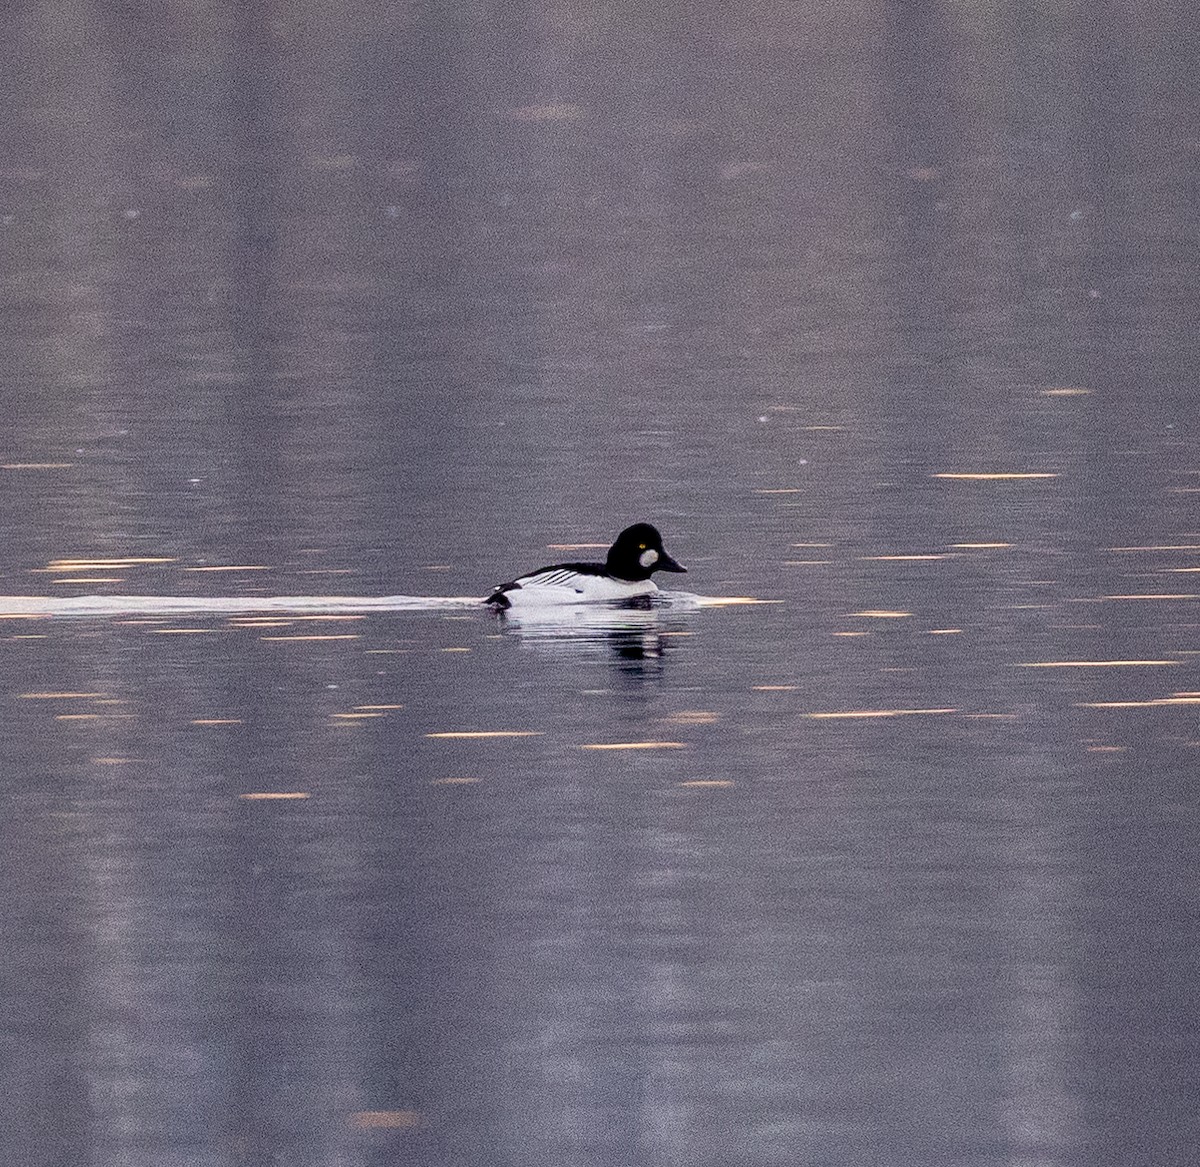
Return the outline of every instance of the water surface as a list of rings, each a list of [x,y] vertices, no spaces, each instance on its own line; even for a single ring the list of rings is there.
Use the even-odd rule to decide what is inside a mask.
[[[1190,1165],[1196,1143],[1196,798],[1200,569],[1194,54],[1184,6],[1026,4],[984,14],[953,4],[696,4],[654,15],[608,8],[449,10],[362,0],[339,7],[18,5],[0,54],[9,114],[0,130],[0,402],[1,784],[4,1161],[32,1165],[726,1165]],[[461,601],[524,569],[585,555],[639,518],[659,524],[691,594],[773,602],[507,620]]]

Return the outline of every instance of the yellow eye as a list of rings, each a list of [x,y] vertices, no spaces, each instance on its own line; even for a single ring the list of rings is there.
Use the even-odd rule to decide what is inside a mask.
[[[643,543],[639,545],[639,550],[646,550],[646,544]]]

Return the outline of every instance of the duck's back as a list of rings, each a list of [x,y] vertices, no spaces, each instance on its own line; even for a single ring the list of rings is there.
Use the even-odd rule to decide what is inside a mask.
[[[499,586],[484,601],[499,609],[570,604],[619,601],[653,593],[659,589],[651,580],[632,581],[623,580],[609,574],[605,565],[596,563],[565,563],[544,567]]]

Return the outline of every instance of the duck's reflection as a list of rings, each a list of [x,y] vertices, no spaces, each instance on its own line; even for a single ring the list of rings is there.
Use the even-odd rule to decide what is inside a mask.
[[[660,607],[608,607],[579,605],[518,614],[509,611],[498,618],[505,629],[536,652],[559,657],[587,658],[606,657],[624,673],[646,676],[658,671],[667,652],[670,639],[684,631],[684,620]]]

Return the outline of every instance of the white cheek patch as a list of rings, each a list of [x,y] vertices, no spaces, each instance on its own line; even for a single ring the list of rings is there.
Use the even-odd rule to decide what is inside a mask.
[[[642,567],[646,569],[651,568],[659,559],[659,553],[653,549],[648,549],[639,555],[639,562]]]

